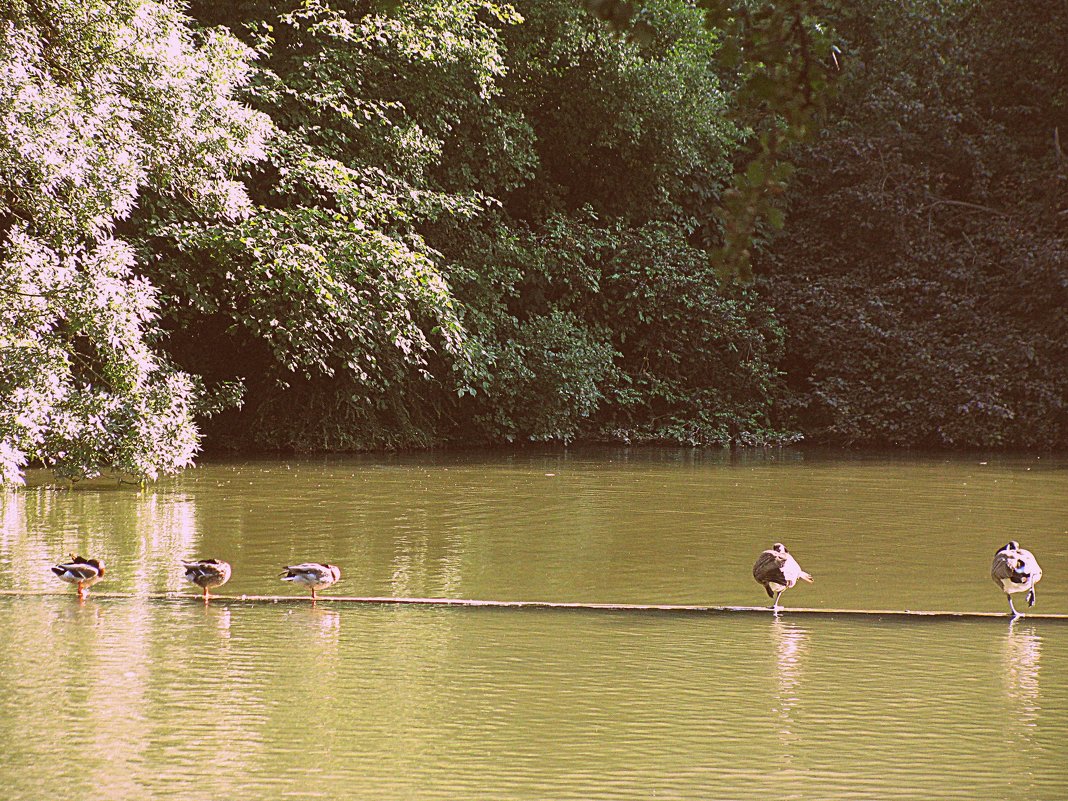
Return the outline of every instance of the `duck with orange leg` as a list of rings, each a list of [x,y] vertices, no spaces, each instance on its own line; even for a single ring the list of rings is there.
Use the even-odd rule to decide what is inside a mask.
[[[212,558],[208,559],[190,561],[182,560],[182,564],[185,570],[184,578],[202,588],[205,604],[209,599],[209,590],[223,585],[230,579],[232,570],[230,563]]]
[[[105,569],[103,561],[95,558],[86,559],[70,553],[71,560],[66,563],[57,564],[50,569],[61,580],[68,583],[77,585],[77,593],[79,600],[85,600],[88,588],[100,581],[104,577]]]
[[[304,563],[285,567],[280,575],[281,580],[303,585],[311,590],[311,596],[313,603],[317,598],[317,591],[332,585],[340,579],[340,569],[336,566],[323,563]]]

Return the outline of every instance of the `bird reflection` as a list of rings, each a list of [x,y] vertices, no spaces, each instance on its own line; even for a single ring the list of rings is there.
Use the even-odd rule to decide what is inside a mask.
[[[232,612],[228,605],[223,606],[206,604],[199,611],[207,621],[214,624],[220,637],[224,639],[230,639],[231,633]]]
[[[771,631],[775,647],[776,677],[777,681],[775,710],[778,714],[780,721],[779,735],[785,750],[784,755],[787,759],[791,756],[789,746],[795,742],[798,738],[794,731],[793,711],[799,702],[798,696],[803,676],[804,661],[808,646],[808,631],[799,625],[777,618],[771,621]]]
[[[336,644],[340,633],[341,625],[341,615],[337,610],[315,606],[294,609],[292,613],[294,621],[324,641]]]
[[[1030,743],[1040,710],[1039,673],[1042,642],[1034,625],[1014,620],[1008,626],[1003,645],[1003,674],[1006,694],[1010,707],[1009,719],[1013,721],[1012,731]]]
[[[76,620],[83,625],[87,624],[95,626],[100,625],[104,622],[104,609],[93,599],[80,598],[76,606],[68,606],[59,614],[66,620]]]

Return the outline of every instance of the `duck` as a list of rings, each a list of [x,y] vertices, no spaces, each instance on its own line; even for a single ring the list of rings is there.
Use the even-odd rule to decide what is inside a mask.
[[[1033,607],[1036,599],[1035,586],[1042,577],[1042,570],[1033,554],[1029,551],[1020,547],[1018,541],[1010,541],[996,552],[991,568],[991,578],[1006,593],[1013,620],[1024,615],[1013,606],[1012,594],[1027,592],[1026,598],[1029,607]]]
[[[202,588],[205,602],[209,600],[209,590],[223,585],[230,579],[232,571],[231,565],[227,562],[213,558],[201,560],[181,561],[185,570],[184,578]]]
[[[794,586],[799,579],[810,583],[814,580],[810,574],[801,569],[798,563],[782,543],[775,543],[771,548],[762,552],[753,567],[753,576],[756,581],[763,585],[769,597],[774,598],[772,608],[776,612],[779,608],[779,599],[784,591]]]
[[[103,561],[95,558],[85,559],[72,553],[70,557],[70,562],[58,564],[51,568],[52,572],[62,581],[77,585],[77,592],[79,600],[85,600],[88,588],[98,582],[104,577],[105,569]]]
[[[293,582],[310,588],[313,602],[317,597],[317,590],[330,586],[340,580],[341,572],[337,566],[321,563],[303,563],[285,567],[280,575],[281,580]]]

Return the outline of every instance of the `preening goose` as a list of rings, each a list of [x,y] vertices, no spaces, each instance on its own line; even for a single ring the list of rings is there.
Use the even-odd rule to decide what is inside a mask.
[[[310,588],[313,601],[317,598],[317,590],[327,587],[337,582],[340,578],[340,570],[337,566],[320,563],[304,563],[299,565],[286,566],[280,576],[283,581],[290,581]]]
[[[206,602],[209,598],[209,590],[224,584],[230,579],[232,571],[231,565],[227,562],[212,558],[213,559],[187,561],[182,559],[182,564],[185,570],[184,577],[191,582],[203,589],[203,597]]]
[[[1011,541],[996,552],[991,568],[991,576],[994,581],[1006,594],[1013,618],[1021,617],[1022,613],[1018,612],[1013,605],[1012,594],[1025,592],[1029,608],[1035,604],[1035,586],[1042,576],[1042,571],[1032,552],[1020,547],[1019,542]]]
[[[762,552],[753,567],[753,576],[756,581],[763,585],[769,597],[773,598],[773,609],[778,611],[780,595],[787,589],[792,588],[799,579],[809,582],[813,581],[812,576],[801,569],[797,562],[782,543],[775,543],[771,548]]]

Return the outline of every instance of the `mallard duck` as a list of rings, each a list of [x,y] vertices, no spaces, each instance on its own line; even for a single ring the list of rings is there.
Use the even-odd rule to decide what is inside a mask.
[[[184,577],[189,581],[203,588],[203,597],[206,602],[209,597],[209,589],[221,586],[230,579],[232,570],[230,564],[224,561],[213,559],[187,561],[182,559],[182,564],[185,569]]]
[[[763,585],[769,597],[774,599],[772,609],[779,610],[779,598],[784,591],[794,586],[798,579],[811,583],[813,579],[811,575],[801,569],[797,562],[782,543],[775,543],[771,548],[762,552],[753,567],[753,576],[756,581]]]
[[[286,566],[280,576],[283,581],[288,581],[303,585],[310,588],[312,600],[316,599],[317,590],[330,586],[340,579],[340,570],[337,566],[320,563],[304,563],[299,565]]]
[[[1032,552],[1021,548],[1018,542],[1011,541],[996,552],[991,568],[991,576],[994,581],[1006,594],[1013,619],[1023,616],[1013,606],[1012,593],[1028,592],[1026,598],[1030,608],[1035,604],[1035,586],[1042,576],[1042,571]]]
[[[54,565],[51,570],[60,580],[77,585],[77,591],[79,599],[84,599],[88,588],[104,578],[105,570],[103,562],[98,559],[85,559],[70,553],[71,562]]]

